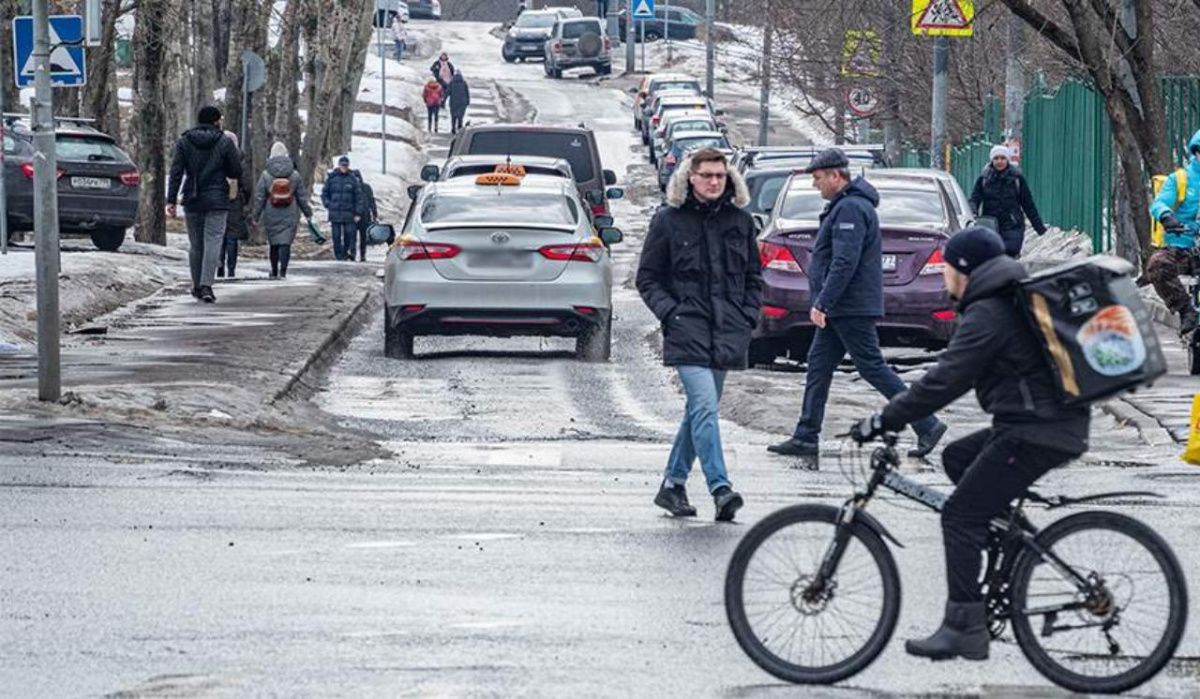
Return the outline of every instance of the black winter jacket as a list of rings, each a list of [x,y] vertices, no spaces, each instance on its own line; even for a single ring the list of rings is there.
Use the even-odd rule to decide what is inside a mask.
[[[1013,257],[1019,256],[1024,240],[1026,215],[1038,235],[1044,234],[1046,228],[1037,209],[1031,192],[1023,175],[1017,167],[1010,165],[1001,172],[989,164],[984,169],[977,180],[970,198],[971,205],[977,216],[995,217],[1008,254]]]
[[[361,173],[357,173],[360,179],[361,197],[358,213],[362,218],[360,223],[365,225],[377,220],[378,216],[377,204],[372,187],[361,178]]]
[[[960,324],[935,367],[903,393],[894,397],[882,412],[884,427],[895,430],[940,410],[973,388],[982,409],[993,416],[993,428],[1040,446],[1076,454],[1086,452],[1091,411],[1086,407],[1064,408],[1058,403],[1048,362],[1013,293],[1014,283],[1028,275],[1023,265],[1007,256],[985,262],[971,274],[966,294],[960,305]]]
[[[821,224],[812,252],[809,272],[811,296],[814,307],[832,317],[882,317],[884,313],[883,299],[882,240],[876,207],[879,202],[878,191],[864,179],[860,177],[855,179],[828,203],[820,218]]]
[[[238,187],[236,199],[230,201],[230,209],[226,225],[226,236],[236,238],[243,241],[249,239],[249,219],[247,210],[251,201],[253,184],[247,173],[243,172],[237,181]]]
[[[461,74],[456,73],[449,86],[448,93],[448,97],[450,109],[452,116],[459,118],[465,114],[470,102],[470,93],[468,84]]]
[[[238,150],[219,128],[209,125],[201,125],[188,130],[177,140],[170,170],[167,195],[167,203],[172,204],[182,203],[188,212],[225,211],[231,209],[228,180],[241,178],[242,170]],[[182,199],[178,201],[182,187]]]
[[[344,173],[336,169],[329,172],[322,190],[322,202],[328,212],[328,220],[332,223],[353,223],[355,216],[359,214],[362,197],[361,181],[352,170]]]
[[[670,366],[691,365],[720,369],[746,369],[751,334],[757,322],[762,292],[762,277],[753,218],[735,204],[735,186],[732,178],[722,199],[708,205],[695,200],[688,185],[686,199],[677,206],[663,207],[655,214],[644,244],[635,284],[646,305],[663,324],[663,363]]]

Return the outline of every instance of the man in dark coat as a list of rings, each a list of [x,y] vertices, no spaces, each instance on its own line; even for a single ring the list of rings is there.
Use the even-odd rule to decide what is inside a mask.
[[[746,368],[750,341],[761,303],[762,277],[753,218],[741,208],[749,202],[749,191],[737,171],[729,168],[724,154],[714,149],[700,149],[684,160],[673,176],[667,190],[667,205],[655,214],[645,241],[635,283],[646,305],[663,324],[663,364],[677,368],[687,397],[686,408],[655,503],[677,516],[694,516],[697,510],[688,503],[685,484],[693,462],[699,457],[715,507],[717,521],[731,521],[744,499],[732,490],[726,470],[719,431],[719,404],[726,372]]]
[[[999,235],[1004,241],[1006,254],[1014,258],[1019,257],[1024,241],[1026,215],[1039,236],[1044,234],[1047,228],[1042,221],[1025,178],[1018,168],[1010,163],[1011,152],[1005,145],[997,145],[992,148],[990,164],[986,166],[977,180],[970,198],[970,203],[976,216],[996,218]]]
[[[834,372],[848,352],[861,377],[888,399],[907,387],[883,360],[875,324],[883,315],[882,238],[876,208],[880,199],[878,193],[862,176],[851,181],[848,158],[837,148],[818,153],[805,171],[813,176],[813,185],[827,201],[808,269],[811,298],[810,320],[817,329],[807,358],[808,368],[802,412],[792,438],[767,449],[773,453],[815,459],[819,457],[819,439]],[[931,452],[948,428],[932,416],[913,425],[920,439],[910,455],[921,458]]]
[[[975,227],[962,230],[951,239],[944,250],[946,288],[959,303],[960,323],[937,364],[907,391],[892,398],[881,414],[864,420],[852,431],[857,440],[867,441],[885,430],[894,431],[947,406],[973,388],[981,408],[994,417],[992,426],[949,444],[943,452],[944,469],[956,486],[941,514],[949,593],[944,620],[938,631],[928,639],[905,643],[908,653],[936,659],[959,657],[978,660],[987,658],[989,639],[985,601],[980,588],[981,554],[986,545],[989,523],[1044,474],[1087,451],[1090,416],[1088,407],[1062,407],[1056,398],[1053,376],[1040,344],[1013,299],[1014,283],[1027,275],[1023,265],[1005,255],[1004,242],[991,230]]]
[[[206,106],[199,111],[197,126],[184,133],[176,143],[169,176],[166,213],[170,217],[175,218],[181,191],[189,239],[189,257],[193,296],[209,303],[216,301],[212,288],[220,257],[229,211],[231,207],[229,179],[241,179],[242,169],[237,149],[220,128],[222,114],[216,107]]]
[[[470,102],[470,94],[469,87],[462,74],[456,72],[451,80],[449,88],[449,103],[452,121],[452,135],[456,133],[463,128],[463,121]]]
[[[331,224],[335,258],[340,261],[353,261],[354,257],[356,224],[361,218],[360,211],[363,198],[361,181],[350,168],[350,159],[346,156],[341,156],[338,161],[338,167],[328,173],[322,189],[322,202],[327,211],[328,219]]]
[[[357,222],[359,261],[366,262],[367,238],[367,232],[371,225],[378,221],[378,210],[372,187],[363,179],[361,171],[355,170],[355,175],[359,178],[361,185],[361,196],[358,214],[359,218]],[[354,250],[350,250],[351,258]]]

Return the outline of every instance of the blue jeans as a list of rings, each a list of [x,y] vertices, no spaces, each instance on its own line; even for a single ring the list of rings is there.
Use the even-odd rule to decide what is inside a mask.
[[[720,487],[729,485],[723,454],[719,425],[719,404],[726,375],[726,371],[697,366],[677,366],[677,370],[682,381],[687,398],[684,418],[676,437],[664,476],[678,485],[686,482],[694,461],[699,457],[710,493]]]
[[[848,352],[861,377],[888,399],[906,390],[907,386],[883,360],[874,319],[869,317],[841,317],[828,319],[826,328],[817,330],[807,358],[808,365],[802,413],[794,433],[795,439],[809,443],[818,444],[827,401],[835,370]],[[913,426],[918,435],[925,435],[939,423],[931,416],[916,422]]]
[[[404,46],[404,42],[399,40],[394,40],[395,50],[395,61],[401,61],[403,57]]]
[[[331,222],[334,251],[336,260],[352,260],[354,255],[355,245],[357,232],[357,228],[355,222]]]

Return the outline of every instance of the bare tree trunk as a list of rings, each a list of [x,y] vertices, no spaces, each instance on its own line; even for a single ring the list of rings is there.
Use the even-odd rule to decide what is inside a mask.
[[[27,112],[27,105],[19,104],[19,92],[12,77],[14,73],[12,43],[12,25],[11,18],[19,14],[20,0],[0,0],[0,17],[4,18],[0,23],[0,88],[5,92],[3,101],[5,110],[12,112]]]
[[[336,113],[340,115],[340,119],[332,124],[326,152],[330,154],[346,153],[351,149],[353,118],[364,71],[367,54],[373,43],[374,31],[369,14],[364,13],[358,25],[350,51],[350,59],[347,76],[340,82],[341,88],[339,93]]]
[[[116,25],[120,11],[121,0],[104,0],[102,7],[102,17],[101,46],[89,48],[87,56],[88,64],[88,80],[83,99],[83,111],[90,117],[96,119],[96,128],[121,142],[120,116],[115,75],[115,59]]]
[[[233,27],[232,4],[234,0],[211,0],[214,24],[208,34],[212,42],[214,75],[218,77],[226,74],[230,58],[230,39]]]
[[[166,245],[165,217],[166,161],[163,145],[165,134],[165,106],[164,73],[166,69],[165,33],[169,0],[140,0],[133,42],[134,51],[135,79],[134,146],[142,179],[136,235],[137,241]]]
[[[217,75],[214,71],[215,67],[214,48],[212,40],[214,21],[213,8],[211,0],[188,0],[191,20],[191,64],[193,69],[191,84],[191,103],[193,110],[214,103],[213,95],[217,82]]]
[[[1025,22],[1013,14],[1009,19],[1006,67],[1005,98],[1005,111],[1004,120],[1006,136],[1010,139],[1022,139],[1024,108],[1026,92],[1024,67],[1021,59],[1025,48]]]
[[[291,153],[298,153],[301,131],[301,126],[298,113],[299,107],[300,47],[301,13],[299,0],[289,0],[285,10],[279,43],[274,52],[275,78],[271,95],[274,100],[271,132],[273,141],[285,142]]]

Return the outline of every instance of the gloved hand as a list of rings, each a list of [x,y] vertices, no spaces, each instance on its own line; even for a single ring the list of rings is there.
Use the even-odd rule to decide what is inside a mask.
[[[857,422],[850,432],[850,437],[857,443],[861,445],[871,441],[882,435],[884,431],[881,415],[876,414]]]
[[[1035,228],[1035,232],[1040,236],[1045,235],[1047,231],[1047,227],[1043,224],[1042,226]]]
[[[1168,212],[1159,219],[1166,230],[1185,230],[1186,228],[1178,219],[1173,212]]]

